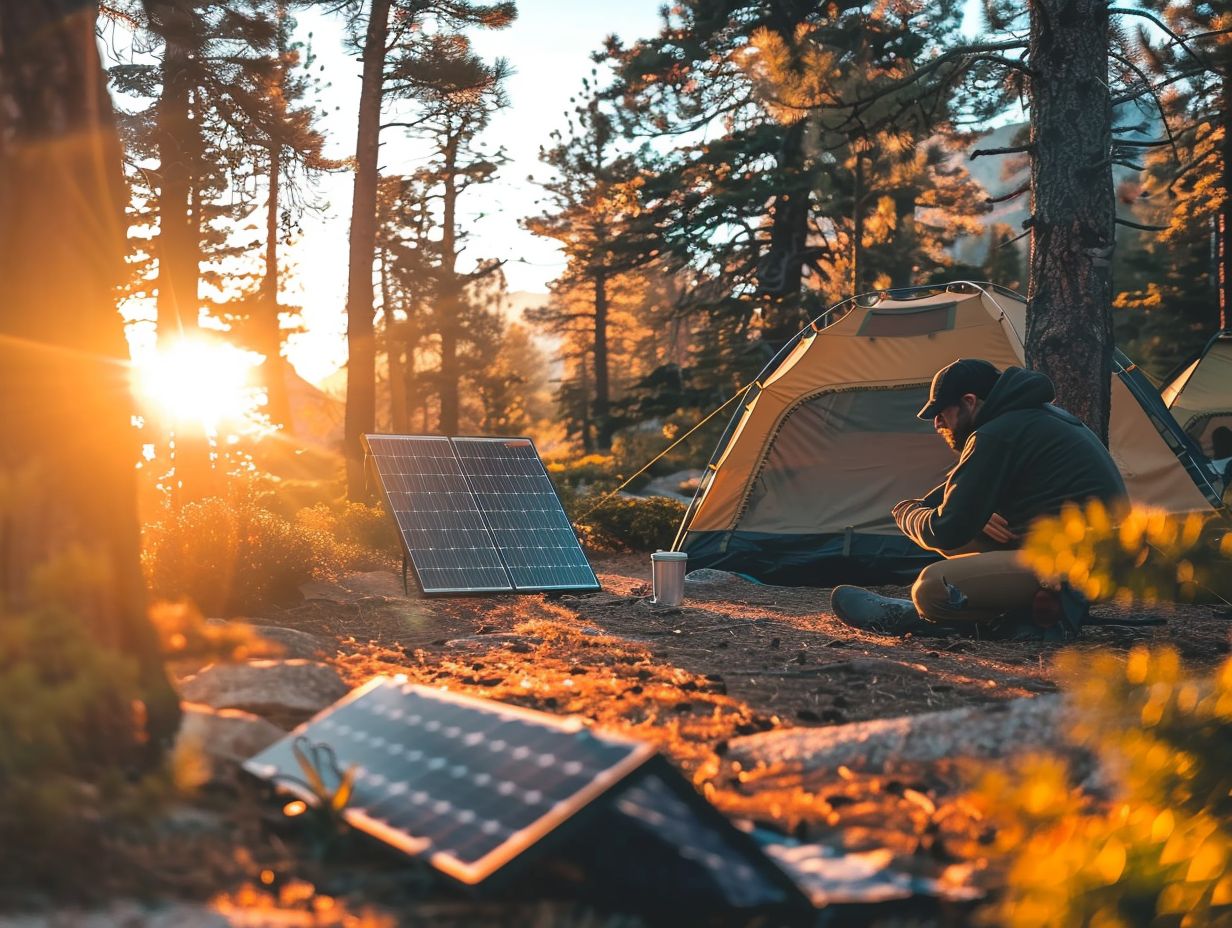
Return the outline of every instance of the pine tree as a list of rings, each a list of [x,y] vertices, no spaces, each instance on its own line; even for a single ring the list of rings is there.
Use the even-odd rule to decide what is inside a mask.
[[[468,26],[503,28],[513,21],[516,9],[512,3],[481,5],[459,0],[354,0],[346,5],[353,33],[352,38],[363,58],[356,147],[356,175],[350,223],[347,310],[348,374],[345,439],[348,494],[351,499],[362,499],[366,493],[360,437],[374,428],[376,411],[375,389],[376,359],[373,268],[376,257],[378,158],[383,107],[387,96],[413,97],[428,88],[466,90],[455,73],[434,72],[430,63],[420,68],[413,56],[399,55],[391,60],[399,73],[390,74],[391,54],[424,33],[424,25],[434,25],[442,35],[456,34]]]
[[[595,424],[592,450],[589,429],[584,441],[589,450],[610,451],[616,423],[612,416],[611,362],[609,349],[610,289],[619,275],[647,262],[653,247],[636,221],[640,213],[639,191],[641,180],[634,155],[618,153],[614,121],[588,80],[583,84],[583,98],[568,119],[568,138],[554,131],[554,146],[540,151],[540,158],[556,175],[542,184],[548,195],[548,211],[522,222],[532,233],[558,241],[568,261],[564,275],[553,284],[554,291],[586,289],[590,296],[580,314],[591,322],[588,343],[593,394],[591,421]]]
[[[0,417],[7,433],[0,455],[0,514],[7,540],[0,554],[0,601],[5,611],[47,609],[51,604],[40,596],[62,596],[101,646],[125,651],[139,667],[153,747],[161,748],[178,728],[179,702],[166,677],[154,633],[147,620],[145,588],[140,568],[134,463],[138,452],[129,421],[132,405],[124,370],[127,351],[114,297],[122,269],[126,225],[120,151],[95,40],[96,5],[72,0],[0,4],[0,274],[6,293],[0,312]],[[46,571],[54,559],[71,559],[74,583],[56,585]]]

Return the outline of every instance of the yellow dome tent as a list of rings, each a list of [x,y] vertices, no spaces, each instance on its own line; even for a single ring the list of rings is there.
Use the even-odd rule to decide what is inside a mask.
[[[1218,457],[1211,438],[1218,427],[1232,428],[1232,331],[1221,331],[1210,339],[1199,354],[1182,368],[1161,391],[1161,395],[1176,421],[1208,457]]]
[[[851,298],[830,309],[788,343],[764,370],[742,400],[708,466],[678,534],[676,547],[688,552],[690,569],[710,567],[743,573],[774,584],[825,586],[840,582],[904,582],[937,556],[917,547],[898,530],[889,512],[896,501],[920,496],[944,480],[955,459],[928,422],[917,419],[934,372],[957,358],[984,358],[1000,368],[1024,364],[1025,301],[1015,293],[991,285],[960,283]],[[1211,511],[1220,505],[1213,471],[1174,422],[1151,384],[1117,351],[1112,388],[1110,446],[1133,500],[1172,512]]]

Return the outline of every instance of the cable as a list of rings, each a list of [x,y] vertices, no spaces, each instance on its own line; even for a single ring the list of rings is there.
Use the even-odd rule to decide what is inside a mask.
[[[754,379],[742,387],[726,401],[697,423],[687,432],[676,440],[629,477],[617,487],[607,494],[574,521],[580,523],[590,515],[618,494],[634,480],[696,432],[711,419],[734,401],[744,396],[758,382]]]

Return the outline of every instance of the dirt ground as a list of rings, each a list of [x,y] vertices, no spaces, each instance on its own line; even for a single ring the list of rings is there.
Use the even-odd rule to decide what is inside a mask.
[[[427,599],[401,595],[400,582],[390,574],[366,574],[354,589],[325,587],[323,596],[262,620],[337,640],[335,665],[349,683],[358,685],[376,673],[401,673],[416,681],[550,712],[583,716],[602,727],[655,742],[710,801],[730,815],[845,852],[890,851],[897,866],[937,878],[952,875],[983,890],[996,890],[1002,870],[988,858],[989,827],[963,798],[972,781],[970,769],[947,764],[858,775],[846,770],[745,770],[724,758],[730,738],[780,727],[832,725],[982,704],[1056,690],[1053,662],[1060,648],[1127,650],[1137,642],[1174,644],[1194,672],[1212,668],[1228,654],[1232,612],[1226,605],[1097,606],[1094,621],[1162,624],[1093,625],[1072,645],[882,636],[853,631],[832,616],[828,590],[764,586],[712,571],[686,583],[686,600],[679,608],[650,603],[648,555],[592,555],[603,591],[581,595]]]

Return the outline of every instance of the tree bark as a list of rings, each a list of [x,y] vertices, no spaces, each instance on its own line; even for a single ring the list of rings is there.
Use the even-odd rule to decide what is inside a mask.
[[[803,262],[807,244],[810,193],[804,179],[805,150],[804,139],[805,122],[801,121],[787,128],[777,155],[778,168],[786,188],[775,195],[771,211],[770,243],[766,254],[758,264],[758,292],[771,298],[765,310],[767,316],[765,337],[776,344],[795,335],[802,323],[799,300],[803,285]]]
[[[286,381],[286,362],[282,355],[282,334],[280,322],[278,246],[280,191],[282,160],[282,146],[275,140],[268,148],[268,194],[266,218],[265,268],[257,314],[257,333],[258,349],[265,357],[263,368],[267,397],[267,413],[272,422],[290,430],[292,426],[291,413]]]
[[[439,430],[441,435],[452,436],[458,434],[460,413],[459,392],[460,373],[458,360],[459,324],[458,316],[463,295],[457,280],[457,231],[456,226],[458,146],[458,135],[452,135],[445,146],[442,168],[442,205],[441,290],[439,297],[438,313],[441,344],[441,359],[439,388],[440,406]]]
[[[0,3],[0,274],[5,296],[0,305],[0,418],[5,431],[0,457],[0,609],[17,611],[45,607],[49,596],[64,597],[100,645],[122,650],[137,662],[154,745],[165,744],[179,725],[179,701],[168,683],[154,632],[147,618],[145,588],[140,568],[135,471],[139,448],[129,420],[134,408],[128,384],[127,348],[115,299],[123,268],[126,193],[121,172],[121,154],[95,40],[96,5],[75,0]],[[48,589],[37,577],[56,563],[73,581]]]
[[[857,142],[854,153],[855,159],[853,175],[852,223],[852,276],[853,294],[863,293],[863,245],[862,241],[864,228],[863,203],[864,193],[864,158],[862,150]]]
[[[593,272],[594,298],[594,413],[598,451],[605,454],[611,451],[613,432],[610,411],[609,352],[608,343],[608,320],[609,310],[607,290],[607,273],[605,268],[599,267]]]
[[[389,254],[383,248],[380,253],[379,272],[382,311],[384,318],[384,337],[387,361],[387,373],[390,397],[390,426],[393,433],[406,433],[408,425],[407,402],[407,381],[402,358],[403,345],[399,330],[400,326],[395,318],[392,295],[388,283]]]
[[[183,14],[173,5],[156,6],[153,18],[154,31],[163,37],[165,44],[162,66],[162,94],[157,105],[159,166],[159,199],[157,331],[160,344],[192,332],[198,328],[199,304],[198,293],[200,258],[200,235],[192,198],[196,165],[201,153],[200,131],[192,116],[193,74],[190,51],[179,40],[188,27],[179,19]]]
[[[1056,388],[1058,403],[1084,421],[1106,444],[1108,435],[1112,365],[1111,263],[1115,240],[1115,204],[1111,167],[1111,104],[1108,83],[1108,11],[1106,0],[1032,0],[1029,54],[1031,71],[1031,187],[1032,219],[1029,261],[1026,364],[1050,376]]]
[[[380,117],[383,97],[384,63],[388,31],[388,18],[391,0],[371,0],[364,49],[356,149],[356,168],[349,236],[348,293],[346,303],[348,355],[345,421],[345,450],[348,497],[355,502],[365,500],[366,486],[361,436],[375,427],[375,343],[373,270],[377,224],[377,199]]]
[[[1223,130],[1221,145],[1220,171],[1223,196],[1218,218],[1218,328],[1226,331],[1232,324],[1232,250],[1229,246],[1229,237],[1232,233],[1232,41],[1223,44],[1224,52],[1224,68],[1221,83],[1221,103]]]

